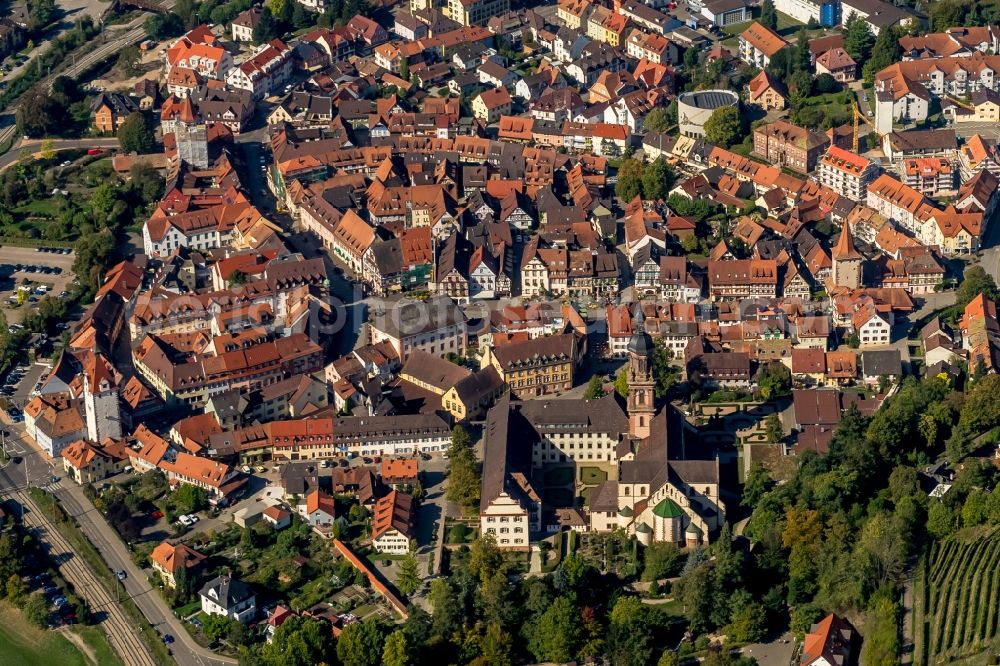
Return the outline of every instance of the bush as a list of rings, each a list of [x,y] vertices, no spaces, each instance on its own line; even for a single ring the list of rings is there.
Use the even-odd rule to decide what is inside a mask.
[[[468,528],[463,522],[458,522],[451,527],[449,533],[449,542],[454,543],[464,543],[468,534]]]

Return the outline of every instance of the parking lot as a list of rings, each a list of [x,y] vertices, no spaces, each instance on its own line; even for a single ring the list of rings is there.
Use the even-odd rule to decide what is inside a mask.
[[[58,298],[65,293],[74,277],[71,268],[76,255],[66,249],[50,248],[51,252],[29,247],[1,246],[0,251],[0,301],[9,324],[20,322],[25,312],[30,311],[30,305],[40,299],[43,294],[38,287],[43,286],[48,294]],[[22,286],[30,287],[22,303],[18,304],[18,289]]]

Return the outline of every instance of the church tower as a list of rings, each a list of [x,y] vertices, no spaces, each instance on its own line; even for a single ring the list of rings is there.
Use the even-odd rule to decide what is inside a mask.
[[[92,441],[100,443],[106,438],[118,439],[122,437],[120,408],[117,382],[114,371],[102,354],[94,352],[85,359],[83,366],[84,400],[88,437]]]
[[[849,225],[845,220],[838,242],[831,252],[832,266],[832,277],[834,285],[851,289],[857,289],[861,287],[862,275],[862,256],[855,247]]]
[[[655,382],[652,371],[652,358],[654,347],[652,339],[645,330],[643,313],[640,305],[636,316],[633,321],[634,331],[628,345],[629,366],[628,373],[629,392],[627,404],[630,436],[641,439],[649,437],[651,423],[655,413],[655,395],[654,390]]]

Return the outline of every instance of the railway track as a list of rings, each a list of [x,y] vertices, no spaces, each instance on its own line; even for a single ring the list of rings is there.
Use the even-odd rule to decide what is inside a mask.
[[[48,543],[55,553],[69,553],[73,555],[57,565],[61,575],[74,586],[75,592],[86,601],[91,612],[102,612],[107,616],[101,624],[109,638],[109,642],[124,666],[157,666],[156,662],[149,654],[148,648],[134,625],[134,621],[125,614],[115,597],[107,590],[87,563],[60,532],[51,526],[37,505],[26,491],[16,491],[10,494],[27,509],[24,515],[24,525],[33,529],[40,540]]]

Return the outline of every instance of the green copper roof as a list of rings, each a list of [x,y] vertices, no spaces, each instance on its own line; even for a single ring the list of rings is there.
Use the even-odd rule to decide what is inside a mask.
[[[672,499],[666,498],[656,505],[653,511],[656,516],[666,519],[679,517],[684,514],[682,510]]]
[[[630,507],[626,506],[619,510],[619,515],[623,517],[632,517],[634,514]]]
[[[651,527],[647,523],[643,522],[636,529],[636,533],[651,533],[652,531]]]
[[[685,531],[686,534],[701,535],[701,531],[692,521],[689,525]]]

